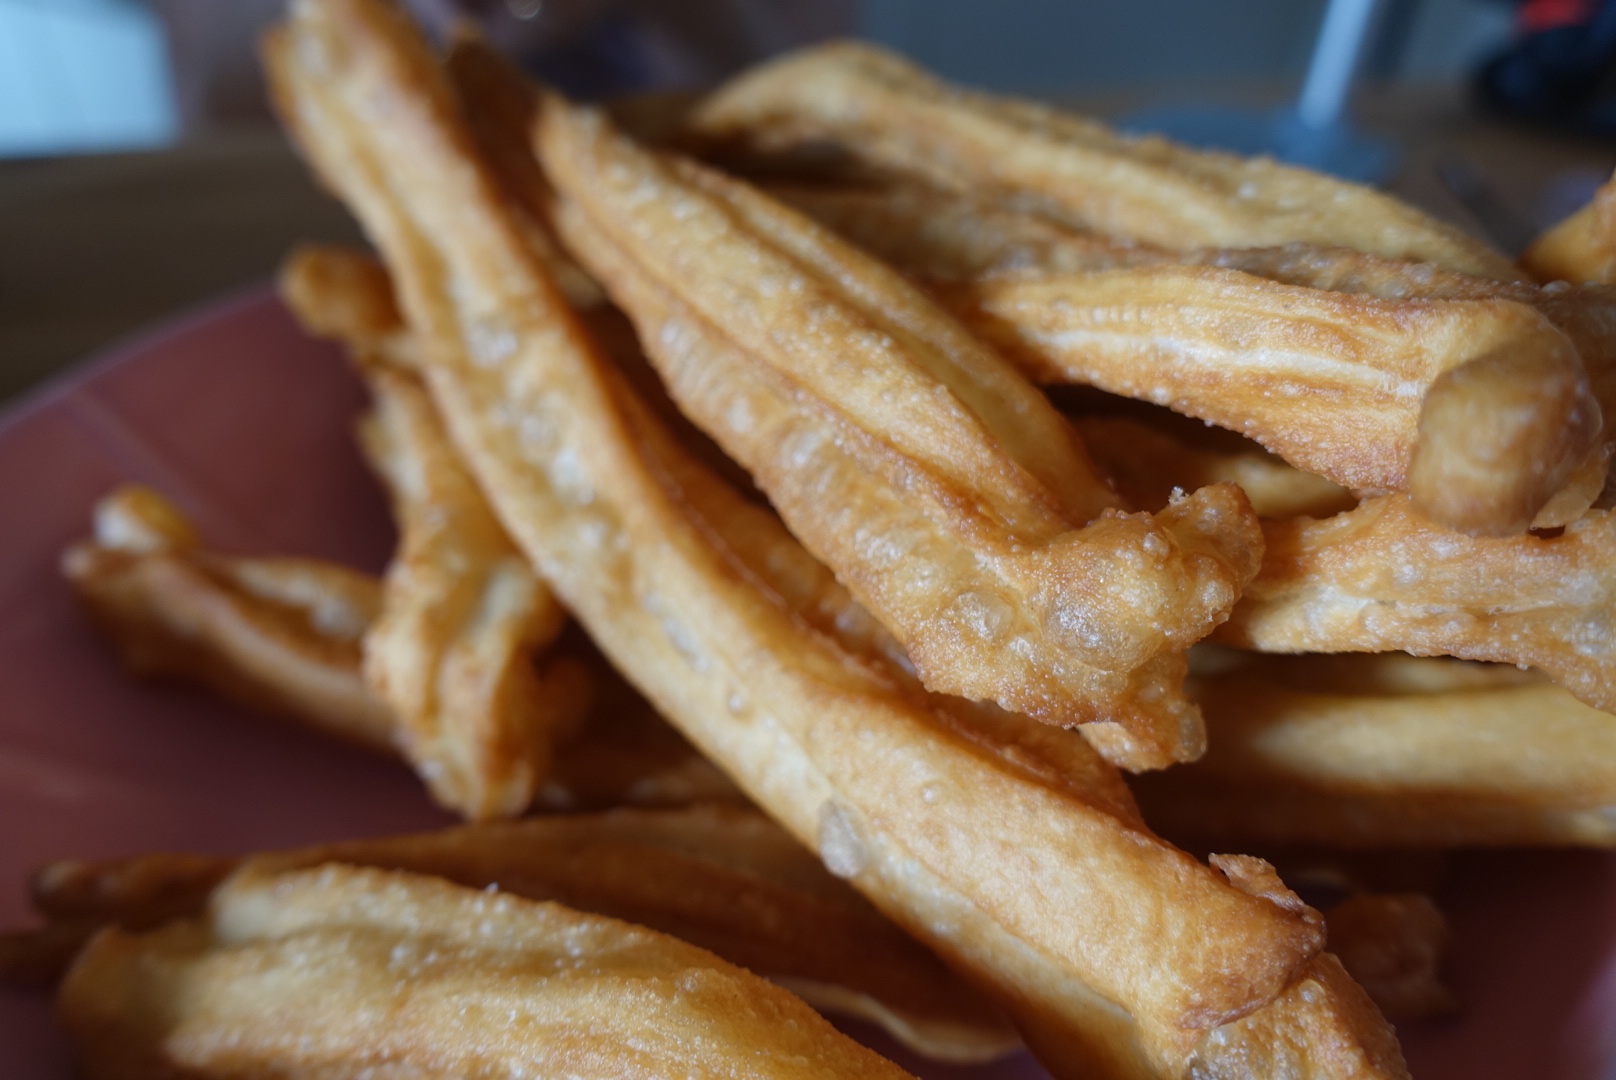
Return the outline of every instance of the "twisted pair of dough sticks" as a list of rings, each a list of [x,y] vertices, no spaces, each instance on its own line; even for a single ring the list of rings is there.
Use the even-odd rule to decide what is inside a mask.
[[[1473,538],[1439,528],[1412,509],[1405,494],[1367,499],[1354,508],[1319,520],[1306,516],[1263,522],[1266,550],[1263,568],[1212,640],[1269,653],[1372,653],[1402,651],[1428,657],[1450,656],[1537,668],[1595,710],[1616,710],[1616,511],[1591,509],[1554,535]],[[1144,500],[1176,485],[1256,465],[1265,504],[1293,487],[1317,506],[1302,513],[1332,511],[1324,492],[1293,480],[1274,462],[1251,462],[1246,454],[1198,451],[1172,434],[1131,421],[1086,420],[1141,444],[1142,452],[1116,464],[1125,487]]]
[[[999,328],[998,342],[1042,377],[1092,382],[1123,393],[1140,393],[1256,436],[1292,462],[1358,490],[1411,490],[1425,513],[1458,530],[1491,534],[1523,531],[1577,472],[1589,473],[1600,422],[1567,339],[1526,309],[1481,300],[1412,315],[1408,307],[1333,299],[1256,283],[1229,269],[1158,266],[1033,282],[991,282],[964,303]],[[867,166],[1035,213],[1055,224],[1162,249],[1257,247],[1294,242],[1348,248],[1508,282],[1520,274],[1500,256],[1384,194],[1269,161],[1187,150],[1156,138],[1132,139],[1041,105],[977,94],[943,85],[902,59],[865,45],[844,42],[798,53],[745,74],[711,97],[695,113],[693,129],[707,140],[769,154],[825,143]],[[1290,318],[1269,319],[1286,304]]]
[[[333,865],[309,870],[245,870],[214,890],[205,914],[140,935],[109,929],[90,942],[62,986],[59,1012],[80,1049],[80,1065],[91,1080],[155,1080],[160,1077],[231,1077],[240,1080],[317,1080],[337,1076],[572,1076],[586,1079],[675,1073],[705,1080],[742,1075],[795,1080],[903,1080],[910,1074],[840,1033],[793,994],[692,944],[626,922],[409,873]]]
[[[45,929],[0,936],[0,953],[46,952],[53,938],[76,935],[81,943],[108,925],[136,934],[204,913],[215,890],[234,872],[281,873],[335,863],[439,877],[474,890],[491,887],[531,900],[556,902],[677,936],[790,989],[822,1011],[855,1016],[880,1024],[903,1043],[933,1058],[958,1063],[991,1060],[1017,1047],[1016,1035],[985,1001],[885,919],[785,833],[754,809],[709,806],[674,810],[629,810],[469,825],[449,830],[231,858],[161,853],[101,862],[61,862],[44,867],[32,879],[32,905],[47,921]]]
[[[1180,251],[1086,235],[987,198],[904,183],[877,188],[797,184],[775,185],[781,196],[929,285],[945,305],[1039,383],[1080,382],[1155,402],[1249,435],[1291,463],[1356,491],[1411,491],[1423,513],[1457,530],[1494,534],[1562,524],[1585,508],[1604,480],[1608,440],[1601,436],[1601,405],[1616,406],[1590,386],[1583,367],[1608,364],[1605,354],[1582,355],[1589,343],[1571,334],[1536,290],[1340,249],[1206,249]],[[1583,301],[1611,307],[1610,295],[1592,292]],[[1393,278],[1408,286],[1393,296]],[[1356,274],[1339,264],[1365,264]]]
[[[1616,838],[1616,717],[1581,704],[1564,689],[1514,669],[1389,654],[1376,656],[1252,657],[1192,683],[1209,722],[1210,751],[1200,762],[1141,779],[1133,786],[1149,819],[1169,837],[1194,845],[1298,846],[1376,849],[1534,845],[1613,847]]]
[[[1254,518],[1234,486],[1215,486],[1176,501],[1156,516],[1120,514],[1068,425],[1040,394],[890,269],[737,180],[638,148],[593,115],[557,107],[547,112],[539,149],[563,202],[556,218],[567,240],[636,324],[646,349],[680,407],[751,473],[794,532],[904,644],[928,688],[996,703],[1056,724],[1110,720],[1099,744],[1113,761],[1138,770],[1195,757],[1200,751],[1199,721],[1179,694],[1184,649],[1222,621],[1256,559]]]
[[[440,802],[473,818],[515,815],[530,805],[549,772],[554,744],[580,722],[588,706],[588,674],[575,660],[551,658],[541,675],[534,661],[558,639],[566,621],[564,609],[515,548],[456,454],[426,392],[408,366],[417,360],[382,267],[329,250],[306,250],[290,257],[282,274],[282,293],[307,328],[337,338],[348,347],[372,392],[373,408],[358,428],[361,449],[390,494],[400,542],[384,578],[383,608],[364,636],[364,671],[367,681],[397,714],[404,749]]]
[[[363,641],[384,607],[382,581],[347,567],[319,559],[224,556],[203,550],[192,526],[172,504],[152,490],[129,485],[105,497],[95,508],[95,539],[77,544],[64,555],[64,573],[128,670],[137,677],[170,679],[201,685],[244,705],[375,752],[421,764],[405,750],[412,743],[398,714],[367,682],[362,671]],[[543,681],[559,707],[578,714],[589,700],[595,703],[581,733],[570,722],[554,734],[561,745],[538,751],[552,763],[531,801],[555,809],[678,805],[696,801],[740,801],[740,794],[603,664],[588,664],[590,694],[577,684],[587,658],[553,657]]]
[[[1227,878],[1157,841],[1139,822],[1117,775],[1080,740],[1015,716],[955,706],[922,693],[862,644],[838,636],[826,606],[795,608],[784,599],[805,556],[767,515],[753,522],[755,546],[730,542],[752,526],[730,524],[688,460],[606,365],[511,222],[432,54],[399,13],[372,0],[303,0],[265,49],[281,107],[309,156],[354,208],[389,260],[412,326],[422,334],[427,378],[459,444],[509,530],[606,653],[672,720],[828,866],[994,996],[1057,1075],[1180,1077],[1193,1067],[1214,1077],[1302,1062],[1318,1075],[1405,1076],[1393,1036],[1334,959],[1320,954],[1316,917],[1285,892],[1262,863],[1229,857]]]
[[[556,216],[570,243],[636,321],[647,350],[683,409],[754,474],[793,527],[874,603],[906,644],[928,686],[1021,707],[1053,722],[1111,719],[1091,734],[1112,758],[1133,768],[1154,767],[1199,753],[1198,720],[1175,699],[1181,657],[1168,657],[1120,689],[1129,664],[1151,663],[1149,650],[1191,639],[1200,630],[1171,625],[1218,617],[1196,593],[1237,586],[1244,569],[1211,565],[1192,550],[1181,560],[1165,559],[1175,538],[1072,536],[1070,523],[1113,497],[1094,478],[1071,432],[1041,397],[973,343],[896,277],[844,245],[825,249],[819,266],[811,262],[827,238],[787,213],[775,233],[730,229],[724,264],[713,236],[694,241],[699,224],[680,232],[648,205],[635,234],[667,237],[653,261],[691,242],[715,257],[700,275],[663,262],[661,274],[703,290],[688,318],[685,300],[661,294],[632,268],[570,196]],[[602,186],[602,170],[625,165],[666,182],[667,206],[748,196],[740,186],[699,194],[615,135],[559,135],[592,141],[589,154],[559,153],[577,166],[557,165],[551,178],[572,196],[582,189],[612,199]],[[491,132],[486,117],[532,113],[531,91],[499,85],[476,70],[499,62],[473,47],[459,49],[450,62],[485,139],[504,144],[491,158],[506,161],[524,146],[524,126]],[[1134,633],[1147,622],[1157,639],[1133,647],[1133,656],[1086,654],[1053,632],[1052,622],[1083,622],[1088,641]],[[1098,555],[1109,566],[1132,560],[1109,590],[1095,582],[1057,580],[1109,541],[1123,550]],[[754,276],[746,261],[761,254],[781,282],[760,287],[780,293],[772,307],[734,292]],[[741,349],[758,347],[766,322],[771,342],[806,342],[760,361],[781,369],[774,379],[752,369]],[[843,354],[864,347],[858,380],[826,364],[833,339]],[[806,406],[809,387],[823,398],[848,387],[829,418]],[[1085,610],[1069,610],[1079,594],[1109,593]],[[1201,546],[1231,562],[1250,553],[1219,551],[1216,535]],[[809,309],[833,323],[813,332],[801,320]],[[833,491],[840,505],[834,522],[824,512],[825,494]],[[1138,611],[1117,598],[1131,594],[1158,608]],[[958,398],[995,423],[979,425]],[[1179,505],[1164,520],[1199,513]],[[819,309],[802,288],[830,299]],[[1061,685],[1058,666],[1079,669]],[[1101,669],[1086,673],[1072,655]],[[996,555],[999,566],[972,573]],[[937,574],[958,580],[940,589]]]
[[[1265,523],[1265,565],[1217,636],[1268,652],[1407,652],[1536,665],[1595,708],[1616,708],[1616,646],[1608,628],[1616,617],[1610,570],[1615,524],[1609,511],[1587,509],[1602,486],[1607,463],[1601,446],[1556,516],[1537,524],[1568,524],[1560,537],[1468,537],[1431,523],[1410,495],[1383,495],[1332,521],[1274,521]],[[1616,299],[1608,288],[1543,288],[1494,282],[1351,252],[1259,249],[1245,252],[1203,252],[1205,262],[1236,265],[1258,287],[1293,291],[1320,304],[1375,304],[1438,307],[1490,304],[1528,315],[1574,348],[1578,384],[1616,408]],[[934,215],[930,234],[915,230],[916,216],[897,223],[868,211],[855,238],[868,243],[883,236],[905,236],[911,260],[922,247],[952,251],[952,266],[1025,264],[1028,253],[1058,259],[1160,259],[1080,237],[1057,247],[1055,235],[1034,233],[975,210],[965,218]],[[1458,409],[1459,426],[1476,437],[1491,437],[1496,431]],[[1046,288],[1046,281],[1007,276],[1006,288]],[[1430,328],[1404,311],[1390,325]],[[1591,380],[1584,380],[1576,352],[1585,357]],[[1536,381],[1539,373],[1528,365],[1516,372]],[[988,275],[978,288],[994,288],[1001,282]],[[1316,414],[1298,408],[1304,428]]]
[[[170,502],[151,489],[127,485],[99,501],[94,512],[94,536],[69,548],[62,557],[62,571],[128,671],[137,676],[176,678],[200,683],[257,710],[299,720],[323,732],[370,749],[393,751],[395,723],[391,709],[368,689],[360,673],[361,639],[382,606],[381,584],[372,576],[320,560],[217,556],[202,549],[193,525]]]

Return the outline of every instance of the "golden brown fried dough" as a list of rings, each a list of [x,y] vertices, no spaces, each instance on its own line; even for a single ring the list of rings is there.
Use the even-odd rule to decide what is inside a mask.
[[[511,203],[512,219],[521,230],[531,252],[543,261],[549,273],[573,307],[582,311],[605,305],[606,297],[598,283],[565,251],[553,233],[551,218],[554,193],[529,148],[528,131],[532,110],[532,85],[518,69],[463,23],[458,28],[445,62],[448,75],[463,105],[463,111],[480,148]]]
[[[246,872],[217,891],[206,916],[141,936],[108,929],[89,946],[63,984],[60,1009],[92,1080],[144,1080],[173,1075],[304,1080],[372,1072],[403,1076],[548,1075],[613,1078],[632,1075],[901,1078],[908,1074],[839,1033],[791,994],[693,945],[615,920],[403,873],[330,866],[280,874]]]
[[[1185,1075],[1200,1080],[1249,1080],[1254,1077],[1358,1078],[1409,1077],[1394,1032],[1382,1018],[1372,999],[1349,975],[1335,955],[1322,952],[1270,1008],[1213,1031],[1190,1062]],[[1354,1038],[1341,1038],[1340,1032],[1353,1032]]]
[[[1177,146],[1160,137],[1124,137],[1102,125],[1043,105],[956,88],[940,82],[900,57],[861,42],[839,42],[795,52],[744,73],[701,104],[691,121],[697,134],[766,154],[826,141],[856,160],[954,190],[968,190],[1049,216],[1061,224],[1174,248],[1263,246],[1297,241],[1354,248],[1390,257],[1426,261],[1459,271],[1511,281],[1520,275],[1506,259],[1465,235],[1382,193],[1264,158],[1247,158]]]
[[[1458,660],[1361,656],[1264,658],[1197,681],[1195,691],[1207,717],[1212,747],[1199,763],[1134,784],[1150,823],[1184,843],[1257,847],[1309,844],[1358,849],[1533,845],[1616,846],[1616,716],[1584,706],[1563,689],[1509,667],[1493,668]]]
[[[470,888],[494,887],[527,899],[559,901],[580,910],[622,919],[677,936],[793,989],[822,1010],[854,1015],[879,1023],[912,1048],[945,1061],[985,1061],[1010,1050],[1018,1040],[989,1005],[826,871],[814,857],[757,811],[722,806],[675,811],[630,811],[475,825],[437,832],[263,854],[245,860],[253,872],[279,872],[337,863],[433,875]],[[56,930],[112,925],[139,932],[203,911],[214,888],[244,860],[175,855],[155,855],[103,862],[53,864],[35,876],[34,903]]]
[[[397,311],[386,270],[366,257],[336,248],[304,248],[289,259],[281,274],[282,293],[309,331],[337,337],[351,350],[373,393],[374,411],[360,424],[360,446],[389,490],[400,543],[386,573],[381,610],[363,637],[366,682],[394,709],[401,746],[440,804],[475,819],[516,814],[531,804],[549,769],[555,742],[577,725],[589,707],[589,672],[571,658],[550,658],[540,673],[533,658],[553,644],[566,622],[560,603],[515,548],[460,462],[420,380],[399,367],[418,364],[418,348]]]
[[[392,752],[394,723],[390,709],[365,686],[359,674],[360,638],[381,605],[380,584],[370,576],[319,560],[228,558],[197,549],[189,524],[175,507],[148,489],[125,487],[105,498],[96,509],[96,539],[76,544],[63,555],[62,571],[131,674],[200,682],[255,709],[290,718],[362,746]]]
[[[1147,268],[988,280],[952,288],[950,305],[1041,382],[1075,381],[1161,404],[1248,435],[1289,462],[1354,490],[1412,491],[1422,511],[1451,528],[1483,534],[1522,533],[1591,453],[1600,434],[1601,412],[1573,342],[1536,309],[1512,300],[1390,300],[1277,283],[1232,269],[1208,266],[1157,266]]]
[[[1546,283],[1560,281],[1575,283],[1593,282],[1616,283],[1616,177],[1600,187],[1588,204],[1538,237],[1520,258],[1521,267],[1538,280]]]
[[[1433,526],[1411,508],[1405,495],[1371,498],[1352,511],[1319,522],[1306,518],[1265,524],[1267,552],[1262,570],[1217,636],[1219,641],[1267,652],[1353,652],[1404,651],[1427,656],[1445,655],[1537,667],[1595,709],[1616,709],[1616,617],[1612,609],[1616,578],[1616,511],[1593,510],[1565,527],[1561,535],[1471,538]]]
[[[393,756],[411,737],[387,702],[369,689],[361,674],[361,644],[382,606],[382,583],[345,567],[316,560],[223,557],[199,550],[191,525],[168,501],[149,489],[125,486],[97,504],[97,540],[76,545],[64,557],[64,573],[133,674],[199,683],[247,706]],[[556,735],[564,744],[528,800],[559,808],[597,808],[619,805],[676,805],[704,799],[733,801],[741,798],[728,781],[679,737],[597,657],[571,646],[552,657],[540,681],[545,715],[580,717],[596,689],[607,699],[580,736],[573,721],[559,726]]]
[[[1387,1017],[1399,1020],[1418,1020],[1451,1013],[1458,1007],[1452,992],[1440,981],[1439,968],[1450,937],[1445,918],[1433,902],[1422,894],[1364,894],[1350,897],[1325,912],[1331,951]]]
[[[279,296],[309,334],[342,342],[353,352],[358,363],[382,362],[409,369],[419,364],[384,267],[372,256],[335,245],[302,244],[294,248],[282,262],[277,281]]]
[[[390,261],[410,320],[425,339],[429,381],[454,435],[507,526],[606,652],[694,740],[837,873],[998,997],[1048,1063],[1067,1076],[1086,1066],[1120,1075],[1180,1075],[1210,1027],[1273,1002],[1317,946],[1309,914],[1248,893],[1126,823],[1111,796],[1044,779],[1051,767],[993,733],[942,722],[921,699],[876,672],[781,606],[681,495],[673,473],[646,455],[646,411],[630,402],[506,218],[431,56],[397,13],[373,0],[306,0],[266,49],[279,103],[328,181],[348,198]],[[1385,1029],[1371,1009],[1349,1027],[1308,1035],[1353,1044],[1377,1043]],[[1247,1053],[1239,1035],[1212,1053]]]
[[[1603,485],[1609,451],[1594,400],[1616,415],[1608,371],[1616,357],[1608,294],[1507,284],[1346,250],[1307,247],[1178,251],[1106,241],[982,199],[907,183],[878,188],[796,184],[773,187],[791,203],[933,287],[942,299],[1039,381],[1088,381],[1247,432],[1298,465],[1363,490],[1411,489],[1423,512],[1450,527],[1487,534],[1563,525],[1587,509]],[[1565,337],[1516,307],[1525,304],[1569,336],[1580,356],[1573,355]]]
[[[599,116],[553,103],[536,137],[558,188],[568,200],[558,218],[565,237],[633,318],[674,399],[752,472],[793,530],[903,642],[928,687],[1024,711],[1055,724],[1109,719],[1128,731],[1131,746],[1102,748],[1129,768],[1157,767],[1199,752],[1193,714],[1177,708],[1175,655],[1219,620],[1222,600],[1237,591],[1252,554],[1242,497],[1217,488],[1177,501],[1158,518],[1095,512],[1114,496],[1089,471],[1072,433],[1045,401],[893,273],[752,189],[685,162],[654,157],[609,130]]]
[[[570,658],[549,658],[541,676],[533,658],[554,643],[567,619],[557,599],[518,552],[457,457],[426,392],[414,375],[377,369],[366,374],[374,396],[374,410],[360,429],[362,447],[390,490],[401,542],[386,574],[381,612],[364,636],[365,678],[399,716],[402,747],[440,803],[474,819],[513,815],[528,807],[550,768],[555,742],[578,725],[589,706],[589,670]]]
[[[926,283],[970,282],[982,279],[1122,269],[1134,266],[1169,265],[1184,261],[1185,253],[1156,246],[1109,239],[964,191],[947,191],[927,184],[901,181],[873,184],[789,182],[764,178],[760,182],[766,191],[886,261],[909,276]]]

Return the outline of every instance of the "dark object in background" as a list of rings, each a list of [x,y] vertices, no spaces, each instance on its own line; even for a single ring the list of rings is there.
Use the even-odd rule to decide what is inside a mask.
[[[1504,117],[1570,132],[1609,138],[1616,137],[1616,0],[1526,0],[1517,16],[1518,37],[1506,50],[1483,65],[1476,77],[1475,88],[1482,107]]]
[[[457,19],[472,18],[497,48],[536,77],[582,99],[712,85],[752,62],[786,49],[854,31],[862,0],[400,0],[442,42]],[[185,130],[192,135],[213,128],[270,122],[254,47],[263,27],[282,17],[287,0],[150,0],[165,25],[176,94]]]

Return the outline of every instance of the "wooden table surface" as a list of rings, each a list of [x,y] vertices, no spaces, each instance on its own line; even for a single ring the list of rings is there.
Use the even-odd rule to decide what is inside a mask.
[[[300,239],[355,241],[359,234],[345,210],[316,187],[278,132],[253,130],[217,136],[162,152],[0,163],[0,400],[19,393],[127,334],[231,290],[269,280],[286,249]],[[1477,224],[1438,181],[1435,163],[1458,158],[1477,168],[1504,203],[1526,216],[1555,177],[1574,171],[1608,173],[1616,163],[1616,146],[1554,138],[1484,121],[1469,115],[1454,92],[1404,89],[1363,98],[1358,109],[1365,127],[1390,134],[1403,149],[1402,167],[1388,188],[1436,214],[1479,232]],[[1127,103],[1111,100],[1091,103],[1097,112],[1115,114]]]

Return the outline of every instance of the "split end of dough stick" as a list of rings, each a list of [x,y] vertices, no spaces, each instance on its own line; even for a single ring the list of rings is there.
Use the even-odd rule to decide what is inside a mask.
[[[1409,471],[1409,490],[1415,506],[1435,522],[1471,535],[1502,536],[1523,533],[1594,452],[1604,419],[1574,346],[1563,334],[1538,336],[1509,350],[1488,353],[1439,375],[1425,394]]]

